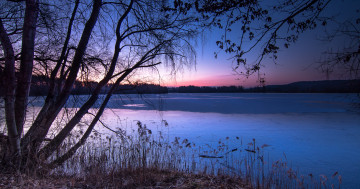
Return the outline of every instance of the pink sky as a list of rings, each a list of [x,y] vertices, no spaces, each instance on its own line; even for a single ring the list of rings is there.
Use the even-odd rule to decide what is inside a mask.
[[[261,68],[261,74],[265,76],[266,85],[286,84],[298,81],[325,80],[327,76],[316,69],[316,63],[320,57],[322,51],[326,50],[327,46],[323,44],[323,42],[317,40],[313,33],[309,32],[304,35],[308,39],[303,41],[299,40],[297,44],[289,48],[284,50],[279,53],[278,64],[275,64],[271,59],[265,59],[263,63],[264,67]],[[177,75],[175,80],[173,76],[171,79],[165,77],[163,80],[162,85],[169,86],[185,86],[189,85],[200,86],[228,86],[232,85],[248,87],[258,86],[258,74],[255,74],[247,78],[245,76],[236,74],[232,68],[232,62],[224,52],[216,59],[214,58],[212,50],[208,47],[207,51],[198,55],[197,65],[192,67],[191,69],[185,68],[182,73],[178,74]],[[333,74],[329,79],[341,79],[337,75]]]
[[[266,85],[286,84],[298,81],[307,81],[326,80],[326,75],[318,70],[316,68],[323,52],[332,49],[338,49],[345,45],[344,40],[335,40],[331,42],[323,41],[319,40],[319,36],[324,36],[324,28],[318,27],[317,29],[308,31],[301,34],[298,40],[295,44],[291,45],[289,49],[280,49],[278,56],[278,60],[276,65],[271,59],[264,59],[262,63],[261,73],[265,75]],[[236,75],[232,68],[233,61],[231,55],[221,52],[216,60],[213,53],[219,51],[218,47],[215,45],[217,40],[219,40],[219,29],[212,32],[205,35],[205,41],[199,41],[204,44],[197,47],[197,64],[187,68],[183,68],[180,74],[168,76],[170,72],[167,68],[160,68],[160,74],[162,78],[160,84],[166,86],[185,86],[189,85],[200,86],[228,86],[232,85],[248,87],[258,86],[257,80],[258,78],[257,73],[248,79],[240,75]],[[354,17],[350,13],[355,11],[356,7],[360,7],[360,1],[355,2],[334,2],[329,6],[329,10],[333,15],[340,14],[344,17]],[[330,79],[347,79],[339,73],[330,74]],[[247,56],[248,62],[256,60],[258,54],[255,50],[252,55]],[[343,10],[348,10],[344,14]]]

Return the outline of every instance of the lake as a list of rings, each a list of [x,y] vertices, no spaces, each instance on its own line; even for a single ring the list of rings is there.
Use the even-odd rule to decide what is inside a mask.
[[[161,130],[168,132],[169,138],[179,137],[188,139],[199,146],[204,145],[215,146],[219,140],[225,140],[227,136],[232,139],[239,137],[246,143],[256,139],[256,143],[260,145],[265,144],[270,145],[265,151],[271,162],[280,159],[286,159],[294,169],[305,175],[312,174],[316,176],[323,174],[330,178],[337,170],[342,177],[342,188],[359,188],[360,184],[360,112],[352,104],[359,98],[354,94],[278,94],[256,93],[206,94],[172,94],[145,95],[140,98],[136,95],[113,95],[108,107],[101,119],[109,126],[130,129],[135,127],[137,119],[154,131]],[[164,129],[162,120],[166,120],[169,126]],[[230,148],[236,148],[237,143],[229,143]],[[36,104],[36,99],[31,103]]]

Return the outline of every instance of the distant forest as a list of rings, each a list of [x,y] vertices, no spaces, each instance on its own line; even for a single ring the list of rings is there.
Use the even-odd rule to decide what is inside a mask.
[[[173,93],[249,93],[253,92],[257,93],[261,92],[272,93],[360,93],[360,80],[326,80],[324,81],[308,81],[296,82],[284,85],[270,85],[262,87],[245,88],[241,86],[228,86],[212,87],[204,86],[206,87],[192,86],[168,87],[152,84],[135,84],[131,85],[127,84],[118,86],[114,94],[150,94]],[[49,79],[44,76],[32,76],[32,83],[30,93],[31,96],[46,96],[49,88]],[[84,82],[76,81],[74,84],[72,94],[77,95],[90,94],[97,84],[98,83],[93,81],[89,82]],[[102,94],[106,93],[111,88],[112,84],[109,84],[102,89]],[[0,85],[0,93],[2,97],[4,95],[4,91]]]
[[[210,87],[184,86],[179,87],[175,88],[168,88],[169,93],[237,93],[241,92],[246,93],[260,93],[264,92],[269,93],[360,93],[360,80],[325,80],[323,81],[306,81],[296,82],[288,84],[282,85],[271,85],[260,87],[244,88],[240,86],[232,86]]]
[[[168,89],[159,85],[149,84],[144,84],[140,83],[142,84],[137,84],[131,85],[127,84],[123,85],[119,85],[114,93],[115,94],[153,94],[168,93]],[[49,88],[49,79],[45,76],[33,76],[32,79],[32,83],[30,91],[30,96],[43,96],[47,95]],[[78,95],[91,94],[91,93],[95,88],[97,84],[97,82],[93,81],[85,82],[75,81],[72,92],[70,92],[74,95]],[[104,86],[101,92],[101,94],[105,94],[112,86],[112,84],[107,84],[109,85]]]
[[[321,81],[306,81],[296,82],[284,85],[272,85],[266,86],[264,90],[262,90],[266,92],[279,93],[360,93],[360,80],[325,80]],[[254,90],[255,93],[258,88],[252,88],[254,89],[249,89],[249,91]]]
[[[178,87],[168,88],[169,93],[234,93],[245,92],[244,88],[241,86],[229,86],[211,87],[205,86],[201,87],[195,86],[182,86]]]

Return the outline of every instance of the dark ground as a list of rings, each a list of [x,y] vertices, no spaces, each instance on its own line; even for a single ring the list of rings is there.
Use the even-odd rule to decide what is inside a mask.
[[[87,188],[91,189],[96,188],[128,188],[145,189],[156,188],[158,189],[171,188],[237,188],[241,189],[252,188],[244,184],[240,179],[227,176],[214,176],[198,174],[190,174],[179,172],[162,171],[153,169],[145,169],[147,170],[124,171],[114,173],[110,173],[106,175],[94,173],[82,178],[76,177],[47,176],[35,177],[21,174],[19,175],[0,173],[0,188]]]

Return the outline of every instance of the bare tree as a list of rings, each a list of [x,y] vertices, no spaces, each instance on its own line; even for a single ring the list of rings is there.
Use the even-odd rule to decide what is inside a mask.
[[[70,158],[86,140],[101,116],[117,85],[125,82],[138,70],[154,67],[164,62],[173,67],[178,63],[186,64],[195,59],[196,54],[192,46],[192,40],[203,30],[209,27],[216,27],[224,29],[224,35],[216,44],[227,53],[231,53],[238,66],[245,66],[245,75],[257,71],[264,56],[271,54],[275,58],[279,48],[279,41],[284,42],[285,47],[294,42],[302,31],[314,28],[317,22],[321,21],[320,14],[331,0],[287,1],[268,10],[256,0],[240,1],[194,0],[155,1],[139,0],[116,1],[98,0],[89,1],[75,0],[59,1],[13,0],[1,2],[0,23],[0,33],[2,53],[0,59],[0,70],[4,81],[6,125],[11,150],[6,153],[6,159],[2,161],[8,167],[36,170],[40,163],[55,167]],[[85,81],[94,78],[98,81],[88,97],[52,137],[50,142],[44,141],[68,101],[76,81]],[[49,77],[49,90],[42,107],[33,122],[27,122],[26,116],[32,74],[41,74]],[[52,159],[54,153],[86,115],[96,102],[102,105],[96,110],[95,115],[78,142],[58,158]],[[240,41],[233,41],[227,36],[235,24],[241,24]],[[260,48],[259,59],[253,64],[248,65],[244,55]],[[99,97],[102,89],[109,84],[113,84],[103,99]],[[30,123],[28,130],[24,134],[24,123]],[[244,43],[252,43],[246,49]]]
[[[20,141],[20,136],[22,132],[26,111],[32,73],[34,49],[34,44],[36,29],[36,24],[38,12],[38,3],[36,0],[30,1],[26,1],[26,5],[23,29],[21,55],[19,76],[17,78],[17,83],[15,83],[15,57],[13,48],[9,37],[2,21],[0,21],[1,39],[4,51],[5,61],[5,70],[4,68],[5,75],[4,79],[6,83],[5,88],[6,88],[5,109],[7,130],[9,135],[10,148],[11,150],[10,157],[15,157],[16,166],[19,166],[19,157],[21,156]]]
[[[153,67],[167,60],[172,66],[177,62],[185,62],[189,59],[183,53],[190,52],[194,56],[194,51],[191,46],[189,39],[194,38],[198,32],[196,28],[198,20],[177,10],[164,10],[165,2],[156,2],[136,0],[131,0],[127,2],[94,0],[93,3],[76,1],[56,2],[48,1],[44,2],[32,1],[26,1],[24,15],[15,13],[10,16],[5,10],[1,17],[1,42],[4,55],[4,70],[6,83],[5,108],[7,130],[10,143],[11,151],[3,163],[10,162],[24,169],[35,169],[39,163],[45,163],[64,141],[93,105],[100,100],[102,104],[81,140],[60,158],[53,161],[52,166],[59,165],[72,155],[86,140],[102,114],[116,86],[127,80],[135,70]],[[100,79],[89,97],[71,117],[49,143],[43,143],[51,127],[69,98],[75,81],[88,79],[94,71]],[[40,73],[50,77],[48,94],[40,111],[26,133],[22,136],[26,115],[31,77],[35,73]],[[109,91],[105,99],[99,99],[101,89],[109,83],[115,83]],[[22,28],[11,28],[19,19],[23,19],[24,23]],[[24,3],[7,1],[6,7],[15,7]],[[16,34],[21,34],[22,43],[11,39],[16,39]],[[14,48],[22,50],[18,59]],[[20,69],[16,66],[20,59]],[[69,12],[66,7],[72,7]],[[35,38],[35,32],[39,33]]]
[[[298,40],[299,35],[304,31],[314,29],[319,25],[326,24],[326,18],[320,15],[332,0],[293,0],[289,1],[287,0],[276,2],[261,2],[256,0],[240,1],[222,1],[204,0],[195,2],[197,11],[205,17],[212,17],[212,25],[222,30],[223,34],[216,43],[220,50],[215,52],[215,58],[219,52],[224,52],[230,54],[235,63],[234,66],[234,71],[242,75],[248,76],[257,71],[261,68],[261,64],[265,57],[270,57],[276,62],[278,52],[282,48],[287,48]],[[247,54],[253,53],[258,55],[256,60],[247,60]]]
[[[319,63],[318,69],[327,75],[327,76],[333,72],[342,73],[346,79],[360,79],[360,17],[358,16],[343,22],[332,20],[336,25],[335,31],[331,32],[326,32],[325,36],[322,36],[322,40],[325,40],[330,42],[340,39],[346,43],[344,46],[336,47],[335,46],[336,50],[330,49],[324,52]],[[357,10],[357,15],[360,12]]]

